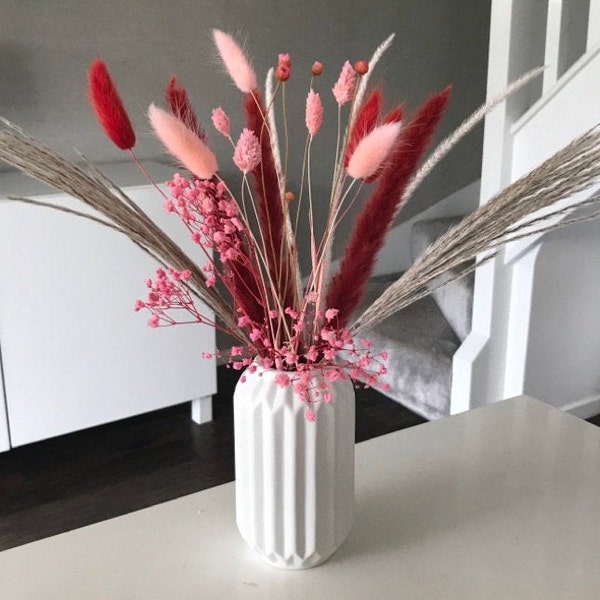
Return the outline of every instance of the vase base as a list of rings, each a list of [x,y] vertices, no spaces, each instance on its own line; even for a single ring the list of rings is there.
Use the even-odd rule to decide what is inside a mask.
[[[314,552],[308,556],[305,557],[298,554],[284,555],[274,552],[265,555],[264,549],[255,546],[248,541],[242,533],[242,538],[248,545],[256,556],[263,562],[274,567],[285,570],[304,570],[319,566],[329,560],[347,539],[347,535],[337,542],[333,547],[329,546],[325,553]]]
[[[253,549],[254,554],[263,562],[270,566],[284,570],[304,570],[314,568],[326,562],[333,554],[322,556],[318,554],[314,554],[307,558],[303,558],[299,556],[283,557],[276,555],[271,555],[265,556],[262,552],[257,549]]]

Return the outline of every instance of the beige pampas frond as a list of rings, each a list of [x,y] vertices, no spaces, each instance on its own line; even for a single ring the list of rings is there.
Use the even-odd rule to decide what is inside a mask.
[[[481,106],[459,125],[449,136],[442,140],[415,174],[406,190],[404,197],[406,202],[422,182],[434,168],[450,151],[456,144],[479,124],[486,117],[488,113],[514,93],[523,87],[542,73],[546,67],[539,67],[528,72],[512,83],[499,94]]]
[[[470,272],[506,243],[555,226],[544,227],[544,222],[551,217],[570,209],[559,209],[541,217],[535,215],[538,211],[588,188],[600,180],[600,128],[594,128],[570,143],[528,174],[510,185],[449,230],[428,248],[403,275],[357,318],[351,329],[353,334],[372,328],[403,308],[431,292],[430,286],[441,276],[452,272],[453,279],[463,276]],[[470,262],[480,256],[480,262],[474,265]],[[599,198],[595,196],[586,202],[596,202]],[[531,226],[542,223],[540,227],[531,230]]]
[[[376,49],[368,62],[369,66],[369,71],[364,75],[361,78],[358,88],[354,105],[354,113],[360,108],[362,101],[367,90],[369,81],[375,67],[381,58],[391,45],[395,37],[395,34],[390,34]],[[351,120],[353,120],[355,114],[353,114]]]
[[[0,159],[22,171],[26,174],[70,195],[75,197],[104,217],[103,219],[47,203],[18,198],[17,201],[40,205],[87,218],[117,230],[130,238],[134,243],[163,264],[181,271],[189,270],[191,274],[189,285],[191,291],[211,308],[222,321],[244,340],[248,337],[234,322],[228,305],[214,289],[206,286],[204,275],[192,259],[168,236],[117,186],[109,186],[105,177],[87,173],[28,135],[17,126],[0,118]]]

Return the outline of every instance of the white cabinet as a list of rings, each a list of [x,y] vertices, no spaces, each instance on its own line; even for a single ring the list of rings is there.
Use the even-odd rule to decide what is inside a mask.
[[[188,325],[151,329],[145,325],[149,314],[133,312],[135,299],[146,297],[145,280],[153,275],[158,265],[124,236],[86,220],[51,210],[2,202],[0,206],[0,334],[6,403],[11,445],[16,446],[203,397],[204,409],[209,396],[216,392],[216,366],[214,360],[203,360],[201,352],[214,349],[214,330],[203,325]],[[188,240],[188,232],[175,216],[164,214],[162,198],[153,187],[145,185],[126,188],[128,193],[195,258],[203,262],[200,250]],[[81,204],[65,196],[54,196],[58,203],[81,208]],[[6,449],[2,414],[0,409],[0,449]],[[15,192],[4,187],[0,178],[0,194]],[[160,177],[167,177],[163,166]]]
[[[10,447],[10,443],[8,431],[8,421],[5,409],[4,402],[0,406],[0,452],[7,451]]]

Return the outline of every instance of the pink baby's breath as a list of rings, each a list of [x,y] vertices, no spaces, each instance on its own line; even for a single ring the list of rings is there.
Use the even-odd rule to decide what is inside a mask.
[[[340,310],[331,308],[326,310],[325,314],[325,318],[329,321],[330,321],[336,317]]]
[[[290,385],[290,380],[289,376],[285,373],[277,373],[275,376],[275,383],[281,387],[286,387]]]

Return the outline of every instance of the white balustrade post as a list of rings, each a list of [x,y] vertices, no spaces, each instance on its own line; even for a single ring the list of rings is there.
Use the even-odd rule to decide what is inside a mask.
[[[600,43],[600,0],[589,0],[588,30],[587,37],[587,50],[589,51]]]
[[[561,30],[563,11],[563,0],[549,0],[548,7],[546,33],[545,56],[544,61],[546,68],[543,77],[543,93],[547,93],[556,83],[559,77],[560,50]]]

